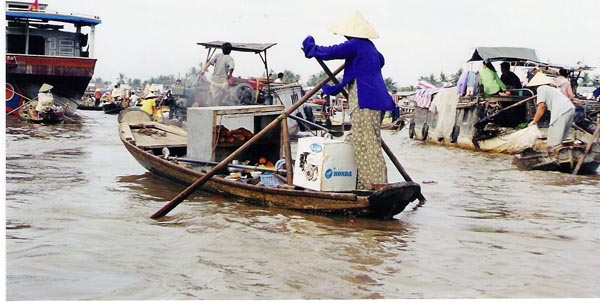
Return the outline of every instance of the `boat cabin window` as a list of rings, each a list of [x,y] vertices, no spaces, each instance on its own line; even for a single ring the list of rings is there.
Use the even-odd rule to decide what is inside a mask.
[[[26,36],[22,35],[9,34],[8,33],[6,43],[7,41],[6,50],[7,53],[25,54],[26,42]],[[45,55],[45,38],[42,36],[31,35],[29,42],[29,54],[36,55]]]

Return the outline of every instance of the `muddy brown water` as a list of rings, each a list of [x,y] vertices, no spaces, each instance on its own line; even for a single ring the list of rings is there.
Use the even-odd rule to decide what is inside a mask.
[[[479,153],[422,144],[408,139],[406,130],[396,133],[385,131],[384,137],[414,180],[420,183],[427,203],[413,210],[414,202],[393,221],[319,216],[273,208],[263,208],[201,192],[194,194],[162,220],[151,220],[149,216],[185,188],[156,177],[144,170],[128,153],[119,141],[116,116],[86,111],[83,123],[51,126],[34,125],[6,118],[6,292],[8,300],[280,299],[541,298],[600,297],[600,176],[573,176],[555,172],[520,171],[510,164],[510,156]],[[389,162],[390,181],[403,180]]]

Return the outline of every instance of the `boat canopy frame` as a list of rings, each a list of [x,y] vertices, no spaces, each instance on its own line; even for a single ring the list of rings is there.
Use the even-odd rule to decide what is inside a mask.
[[[572,78],[578,79],[582,71],[589,71],[594,69],[594,67],[586,66],[579,66],[575,67],[571,66],[542,62],[540,60],[537,56],[536,50],[531,48],[509,47],[476,47],[471,57],[467,62],[480,61],[486,60],[490,62],[501,61],[509,61],[512,66],[537,67],[552,68],[557,70],[563,68],[570,72],[572,74]]]

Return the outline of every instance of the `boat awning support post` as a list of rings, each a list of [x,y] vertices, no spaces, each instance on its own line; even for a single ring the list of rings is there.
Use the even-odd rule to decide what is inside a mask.
[[[89,57],[91,58],[95,58],[95,27],[93,24],[90,28],[90,35],[88,43],[89,43]]]
[[[157,219],[166,215],[186,198],[195,191],[195,189],[209,181],[216,173],[227,166],[230,162],[238,157],[238,156],[266,134],[271,131],[290,115],[321,89],[321,87],[333,79],[329,76],[320,82],[311,90],[297,102],[288,109],[242,145],[236,150],[214,167],[202,177],[195,181],[183,191],[151,216],[152,219]],[[343,64],[332,73],[333,78],[345,68]]]
[[[30,28],[29,24],[29,20],[27,20],[26,23],[25,28],[26,28],[25,45],[25,53],[26,55],[29,54],[29,45],[30,33],[29,28]]]
[[[392,151],[381,137],[381,144],[383,149],[394,165],[406,181],[412,181],[411,177],[408,174],[399,161],[395,156]],[[325,72],[332,80],[335,84],[339,84],[339,82],[331,72],[327,65],[320,59],[316,58],[316,59]],[[418,199],[423,204],[426,200],[422,193],[419,193]],[[347,100],[349,96],[345,89],[342,89],[342,93]]]
[[[271,94],[270,83],[270,79],[267,60],[267,51],[265,48],[264,53],[264,58],[262,54],[263,53],[259,53],[258,52],[259,56],[263,62],[265,69],[265,73],[267,80],[267,90],[269,97]]]
[[[292,163],[291,149],[291,145],[289,137],[288,120],[287,116],[283,116],[281,123],[282,135],[282,139],[283,143],[282,145],[285,162],[286,168],[286,172],[291,172],[286,175],[286,180],[288,185],[293,185]]]

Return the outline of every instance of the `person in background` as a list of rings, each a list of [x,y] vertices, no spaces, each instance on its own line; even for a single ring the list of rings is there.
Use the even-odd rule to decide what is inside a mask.
[[[502,74],[500,78],[501,82],[505,84],[507,89],[520,89],[522,88],[522,84],[520,79],[519,78],[515,73],[510,70],[510,63],[508,62],[504,62],[502,63],[501,64],[501,70]]]
[[[283,83],[284,73],[280,73],[282,72],[278,73],[277,78],[272,82],[277,83],[281,83],[281,84]]]
[[[38,115],[42,115],[56,110],[56,108],[54,105],[54,99],[51,90],[54,86],[44,83],[40,88],[38,94],[38,99],[35,110],[37,111]]]
[[[555,78],[553,85],[557,87],[565,96],[571,100],[575,100],[575,95],[573,92],[570,81],[568,79],[568,72],[565,68],[560,68],[559,71],[559,76]]]
[[[222,53],[213,56],[211,60],[207,61],[201,71],[201,75],[204,75],[206,71],[211,65],[214,66],[213,74],[209,81],[211,81],[210,90],[212,98],[211,102],[209,102],[209,106],[216,106],[220,104],[227,94],[229,87],[229,81],[232,77],[235,66],[234,60],[230,55],[232,48],[231,43],[226,42],[221,45]]]
[[[550,86],[554,81],[541,72],[538,72],[526,86],[536,88],[537,94],[536,104],[537,104],[536,112],[533,119],[528,125],[537,125],[546,111],[550,110],[550,119],[547,137],[547,143],[550,148],[560,144],[567,139],[569,131],[575,115],[575,108],[571,101],[557,89]]]
[[[537,73],[538,71],[539,73],[539,67],[535,66],[537,67],[535,67],[527,72],[527,81],[531,81],[531,80]]]
[[[137,106],[138,104],[139,96],[136,95],[132,90],[130,98],[131,103],[133,106]]]
[[[113,103],[121,102],[123,97],[122,94],[120,87],[120,84],[116,84],[111,92],[110,99],[112,104]]]
[[[499,94],[505,91],[506,87],[504,83],[500,80],[494,67],[488,60],[484,60],[482,68],[480,75],[479,83],[482,88],[480,91],[482,91],[484,95],[494,95]]]
[[[395,105],[394,109],[392,112],[392,122],[396,121],[399,119],[400,115],[400,105],[401,107],[400,101],[400,97],[397,93],[397,89],[393,89],[391,95]]]
[[[332,46],[322,46],[316,45],[314,38],[310,36],[306,37],[302,43],[306,59],[315,57],[322,60],[345,59],[345,69],[343,79],[339,85],[331,86],[327,85],[323,86],[323,91],[329,95],[335,95],[341,92],[344,87],[348,85],[352,128],[351,133],[346,138],[353,146],[358,167],[357,184],[357,189],[372,189],[374,184],[387,183],[387,169],[381,148],[380,119],[381,111],[393,111],[394,103],[387,89],[381,70],[385,62],[383,55],[379,52],[371,40],[379,36],[364,17],[358,11],[329,29],[335,34],[345,36],[348,41]]]
[[[100,102],[101,102],[102,94],[100,90],[101,89],[97,89],[96,88],[94,97],[95,99],[95,106],[99,106]]]
[[[593,92],[593,97],[596,101],[600,101],[599,96],[600,98],[600,87],[596,88]]]
[[[142,110],[149,114],[152,117],[156,108],[156,96],[154,92],[150,92],[144,99],[142,102]]]
[[[575,107],[575,116],[574,120],[576,124],[581,126],[586,118],[585,109],[581,103],[577,99],[573,92],[571,84],[568,78],[568,71],[563,68],[559,68],[559,76],[555,78],[552,84],[554,86],[564,95],[572,102]]]

